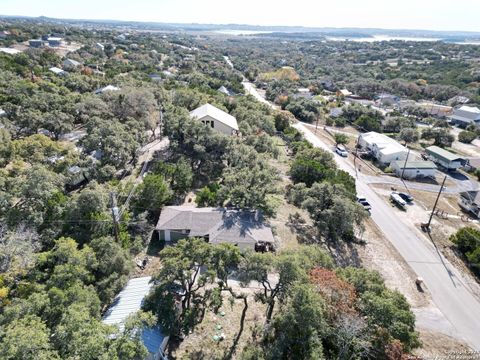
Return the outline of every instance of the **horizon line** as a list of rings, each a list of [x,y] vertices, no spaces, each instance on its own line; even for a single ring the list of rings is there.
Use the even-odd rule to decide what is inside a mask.
[[[99,19],[93,18],[89,19],[81,18],[63,18],[51,17],[44,15],[33,16],[27,15],[12,15],[0,14],[0,18],[6,18],[19,19],[24,18],[41,20],[43,18],[52,20],[69,21],[76,21],[105,22],[121,22],[147,24],[170,25],[192,25],[215,26],[235,26],[252,27],[275,28],[288,28],[311,29],[334,29],[339,30],[343,29],[360,30],[374,30],[397,31],[414,31],[425,32],[448,33],[464,33],[480,35],[480,30],[475,31],[469,30],[440,30],[412,28],[394,28],[372,27],[337,26],[314,26],[292,25],[265,25],[241,23],[217,23],[183,22],[170,22],[147,20],[137,20],[113,19]]]

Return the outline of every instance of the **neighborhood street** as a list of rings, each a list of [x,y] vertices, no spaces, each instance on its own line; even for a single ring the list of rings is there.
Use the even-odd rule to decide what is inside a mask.
[[[461,273],[447,260],[441,254],[430,240],[417,229],[413,228],[402,221],[391,207],[367,185],[364,174],[356,173],[352,165],[338,155],[334,154],[335,159],[340,169],[347,171],[357,179],[356,184],[358,194],[366,197],[372,206],[372,218],[377,225],[417,275],[422,277],[427,288],[431,295],[434,302],[446,318],[456,330],[457,336],[465,341],[476,350],[480,350],[480,302],[462,279]],[[311,131],[301,124],[293,125],[304,134],[306,139],[315,146],[332,152],[329,146],[320,141]]]
[[[372,206],[371,215],[373,220],[417,275],[423,278],[425,285],[428,289],[435,304],[455,330],[455,336],[469,344],[474,349],[480,351],[480,301],[462,279],[462,274],[442,255],[433,242],[424,235],[421,231],[402,221],[389,204],[388,204],[370,188],[367,176],[356,171],[349,162],[332,151],[331,147],[323,142],[301,123],[297,123],[293,126],[301,131],[310,143],[334,154],[334,158],[340,169],[346,171],[356,178],[357,193],[367,198]],[[251,94],[260,101],[274,108],[274,106],[260,95],[254,85],[245,81],[243,84],[247,94]],[[438,323],[438,331],[444,332],[445,326],[445,321],[433,321],[432,325]]]

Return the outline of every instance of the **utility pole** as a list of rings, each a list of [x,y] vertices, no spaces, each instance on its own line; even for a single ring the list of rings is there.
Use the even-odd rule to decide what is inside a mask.
[[[439,199],[442,191],[444,187],[444,184],[447,178],[447,176],[444,177],[444,178],[438,194],[436,200],[434,204],[434,206],[430,215],[429,220],[426,226],[426,228],[429,232],[430,228],[430,224],[435,210]]]
[[[360,133],[357,138],[356,145],[355,145],[354,162],[354,168],[356,172],[356,162],[357,154],[359,145]]]
[[[163,109],[160,105],[159,119],[159,123],[158,125],[159,129],[159,133],[158,137],[160,140],[162,136],[163,126]]]
[[[113,226],[115,239],[118,244],[119,240],[119,221],[120,219],[119,210],[117,206],[117,202],[116,195],[114,192],[110,192],[111,209],[111,213],[113,222]]]
[[[405,168],[407,164],[408,159],[410,151],[409,147],[408,150],[404,165],[403,170],[402,168],[401,179],[403,182],[403,179]]]

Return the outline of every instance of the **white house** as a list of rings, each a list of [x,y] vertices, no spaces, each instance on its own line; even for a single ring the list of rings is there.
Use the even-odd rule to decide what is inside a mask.
[[[337,96],[341,96],[345,97],[353,95],[354,94],[347,89],[342,89],[338,91],[337,92]]]
[[[49,68],[50,71],[59,76],[63,76],[67,75],[67,72],[62,69],[61,69],[57,67],[53,67]]]
[[[133,314],[141,309],[145,296],[149,293],[152,286],[151,277],[142,277],[129,280],[125,287],[116,297],[112,304],[103,316],[102,322],[109,325],[117,325],[122,331],[125,321],[129,315]],[[166,359],[164,352],[169,338],[163,334],[158,326],[142,329],[141,338],[149,353],[147,360],[153,360]]]
[[[17,49],[13,48],[9,48],[1,47],[0,50],[0,52],[7,53],[5,54],[15,55],[19,53],[21,53],[21,51]]]
[[[381,163],[385,165],[389,164],[393,161],[401,160],[405,160],[409,151],[403,146],[399,143],[393,139],[383,134],[375,132],[369,132],[360,135],[359,138],[358,143],[361,148],[371,151],[374,157]]]
[[[96,48],[101,51],[104,51],[104,45],[100,43],[97,42],[95,45]]]
[[[467,192],[463,192],[459,193],[459,198],[458,203],[460,207],[466,211],[472,213],[477,219],[480,215],[480,191],[465,191]]]
[[[108,85],[104,87],[96,90],[95,93],[96,94],[98,94],[110,91],[118,91],[121,89],[117,87],[112,85]]]
[[[210,104],[205,104],[194,110],[189,113],[191,117],[200,121],[206,125],[224,134],[228,135],[232,135],[237,134],[239,130],[236,118]]]
[[[403,171],[403,178],[407,179],[424,178],[428,177],[433,178],[435,174],[437,167],[433,162],[429,161],[408,161],[406,162],[401,160],[399,161],[392,161],[390,166],[393,170],[397,176],[401,177]]]
[[[454,110],[453,114],[449,117],[451,122],[455,123],[461,126],[467,126],[471,124],[475,124],[475,125],[480,123],[480,108],[474,107],[464,105]]]
[[[313,95],[309,88],[298,88],[296,93],[294,95],[295,98],[303,98],[310,99],[314,96]]]
[[[59,47],[61,44],[62,38],[60,37],[48,37],[48,39],[47,40],[50,47]]]

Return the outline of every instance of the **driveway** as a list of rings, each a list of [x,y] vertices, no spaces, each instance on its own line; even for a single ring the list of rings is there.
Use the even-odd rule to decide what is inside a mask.
[[[417,275],[422,277],[428,289],[435,304],[447,320],[454,327],[456,337],[464,341],[476,350],[480,350],[480,303],[462,277],[461,273],[442,255],[433,242],[417,229],[397,217],[394,210],[368,186],[368,178],[362,174],[356,172],[352,165],[343,158],[334,153],[334,156],[339,168],[349,173],[356,178],[357,191],[368,199],[372,207],[371,215],[373,220]],[[332,149],[313,134],[308,128],[301,124],[296,124],[295,127],[304,134],[305,138],[313,145],[333,153]],[[438,332],[444,331],[445,324],[438,322]],[[432,320],[432,325],[436,324]]]

